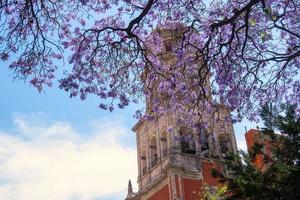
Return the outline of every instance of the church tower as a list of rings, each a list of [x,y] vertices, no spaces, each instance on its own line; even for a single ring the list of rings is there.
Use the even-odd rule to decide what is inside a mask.
[[[202,117],[198,119],[200,126],[194,127],[189,127],[178,122],[178,114],[174,112],[167,112],[161,115],[155,115],[154,119],[150,120],[139,120],[132,130],[135,132],[137,145],[138,177],[137,181],[139,188],[138,192],[133,193],[131,183],[129,184],[128,193],[126,200],[200,200],[199,194],[202,190],[202,186],[217,186],[219,181],[211,176],[211,170],[216,168],[219,172],[226,173],[226,170],[223,164],[227,155],[231,152],[237,153],[237,146],[232,123],[230,119],[230,112],[228,108],[223,105],[218,104],[213,106],[219,111],[212,114],[208,114],[212,112],[202,111]],[[178,37],[178,30],[166,30],[157,30],[163,39],[165,46],[162,53],[162,59],[167,59],[174,37]],[[146,102],[147,112],[151,109],[151,102],[148,98]],[[150,91],[155,96],[155,91]]]

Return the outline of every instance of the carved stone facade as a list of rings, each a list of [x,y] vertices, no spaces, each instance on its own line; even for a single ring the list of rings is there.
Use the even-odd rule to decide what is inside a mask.
[[[222,164],[229,152],[237,152],[236,140],[234,134],[233,126],[230,120],[230,112],[225,106],[219,105],[214,106],[219,110],[213,114],[208,114],[208,111],[202,111],[202,116],[198,123],[206,124],[200,128],[191,128],[178,123],[178,114],[169,112],[159,116],[155,116],[153,120],[141,120],[132,128],[136,134],[138,165],[138,183],[139,189],[137,193],[133,193],[130,187],[126,200],[188,200],[199,199],[198,194],[204,184],[216,186],[219,182],[211,176],[211,169],[215,168],[221,172],[226,173]],[[164,37],[168,41],[170,41],[170,31],[163,31]],[[152,105],[147,105],[148,109]],[[167,46],[166,50],[171,47]],[[149,104],[149,100],[145,103]],[[216,118],[220,120],[213,120]],[[168,130],[172,128],[171,132]]]

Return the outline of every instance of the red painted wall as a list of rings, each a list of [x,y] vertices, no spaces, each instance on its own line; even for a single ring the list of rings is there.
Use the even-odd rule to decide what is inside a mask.
[[[252,150],[252,148],[256,142],[257,143],[259,144],[261,143],[259,133],[259,131],[255,129],[250,129],[245,135],[245,136],[247,147],[248,152]],[[255,158],[251,161],[257,168],[262,169],[263,165],[263,156],[260,154],[259,154],[255,156]]]
[[[211,174],[212,169],[216,169],[221,172],[221,168],[219,164],[215,162],[210,162],[205,160],[205,161],[202,162],[203,181],[205,183],[208,185],[215,186],[217,186],[219,183],[218,179],[213,177]]]
[[[169,197],[169,191],[168,184],[165,186],[149,198],[148,200],[170,200]]]
[[[178,199],[180,196],[180,191],[179,180],[178,175],[175,175],[176,191],[177,197]]]
[[[221,167],[218,163],[214,162],[210,162],[205,160],[202,162],[203,180],[198,180],[183,178],[179,179],[178,175],[175,175],[175,188],[177,195],[177,197],[180,197],[180,184],[182,188],[183,198],[185,200],[196,200],[200,199],[200,196],[202,192],[202,188],[204,183],[208,185],[215,186],[219,185],[218,179],[212,177],[211,173],[211,169],[216,169],[220,171],[221,171]],[[169,196],[169,189],[168,184],[161,189],[149,198],[148,200],[172,200]]]
[[[245,135],[246,142],[247,146],[248,152],[251,150],[255,143],[261,144],[262,143],[264,144],[265,152],[268,156],[271,156],[271,141],[262,137],[260,137],[260,134],[258,130],[254,129],[250,129]],[[265,165],[264,160],[264,156],[261,154],[257,154],[253,160],[252,161],[253,164],[259,169],[263,169],[263,168]]]
[[[195,180],[182,178],[182,181],[184,193],[184,200],[196,200],[200,199],[198,195],[202,190],[202,180]]]
[[[260,143],[259,135],[259,131],[255,129],[251,129],[245,133],[245,137],[247,146],[248,151],[249,150],[253,147],[255,143]]]

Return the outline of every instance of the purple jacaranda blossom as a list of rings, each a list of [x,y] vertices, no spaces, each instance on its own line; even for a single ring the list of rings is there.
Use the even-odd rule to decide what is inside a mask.
[[[232,120],[238,121],[245,117],[256,121],[259,106],[267,102],[284,103],[299,103],[299,70],[300,66],[299,33],[299,2],[295,0],[280,0],[212,1],[205,6],[204,0],[181,1],[177,0],[142,1],[130,0],[105,0],[53,1],[42,0],[43,4],[32,0],[33,9],[28,9],[28,5],[19,0],[8,0],[0,9],[0,15],[4,20],[0,23],[3,28],[0,37],[0,58],[8,63],[17,78],[29,80],[40,92],[44,86],[51,86],[60,68],[68,64],[64,69],[63,77],[59,80],[59,87],[69,93],[71,97],[79,96],[83,100],[89,95],[98,95],[101,107],[113,111],[115,106],[122,108],[138,101],[146,101],[156,106],[152,109],[160,115],[166,112],[180,112],[181,120],[188,124],[194,124],[188,120],[204,111],[208,114],[215,113],[215,104],[222,104],[233,112]],[[158,92],[157,96],[152,96],[153,92]],[[144,118],[154,118],[149,115]],[[143,116],[141,111],[138,116]]]

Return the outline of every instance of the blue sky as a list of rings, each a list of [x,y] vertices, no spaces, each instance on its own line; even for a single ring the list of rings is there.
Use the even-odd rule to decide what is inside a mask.
[[[19,200],[37,200],[41,199],[48,200],[89,200],[102,200],[123,199],[126,195],[126,189],[128,178],[132,179],[135,184],[137,173],[135,136],[131,129],[136,122],[133,115],[138,105],[131,106],[123,110],[117,110],[112,113],[98,109],[98,103],[97,97],[90,97],[84,101],[77,99],[70,99],[66,93],[55,86],[51,88],[46,88],[44,92],[40,93],[29,84],[19,80],[13,81],[7,63],[0,63],[0,89],[1,93],[0,106],[0,199]],[[240,148],[245,148],[244,135],[245,125],[249,129],[257,125],[246,122],[234,125],[237,140]],[[134,184],[135,191],[138,187]]]

